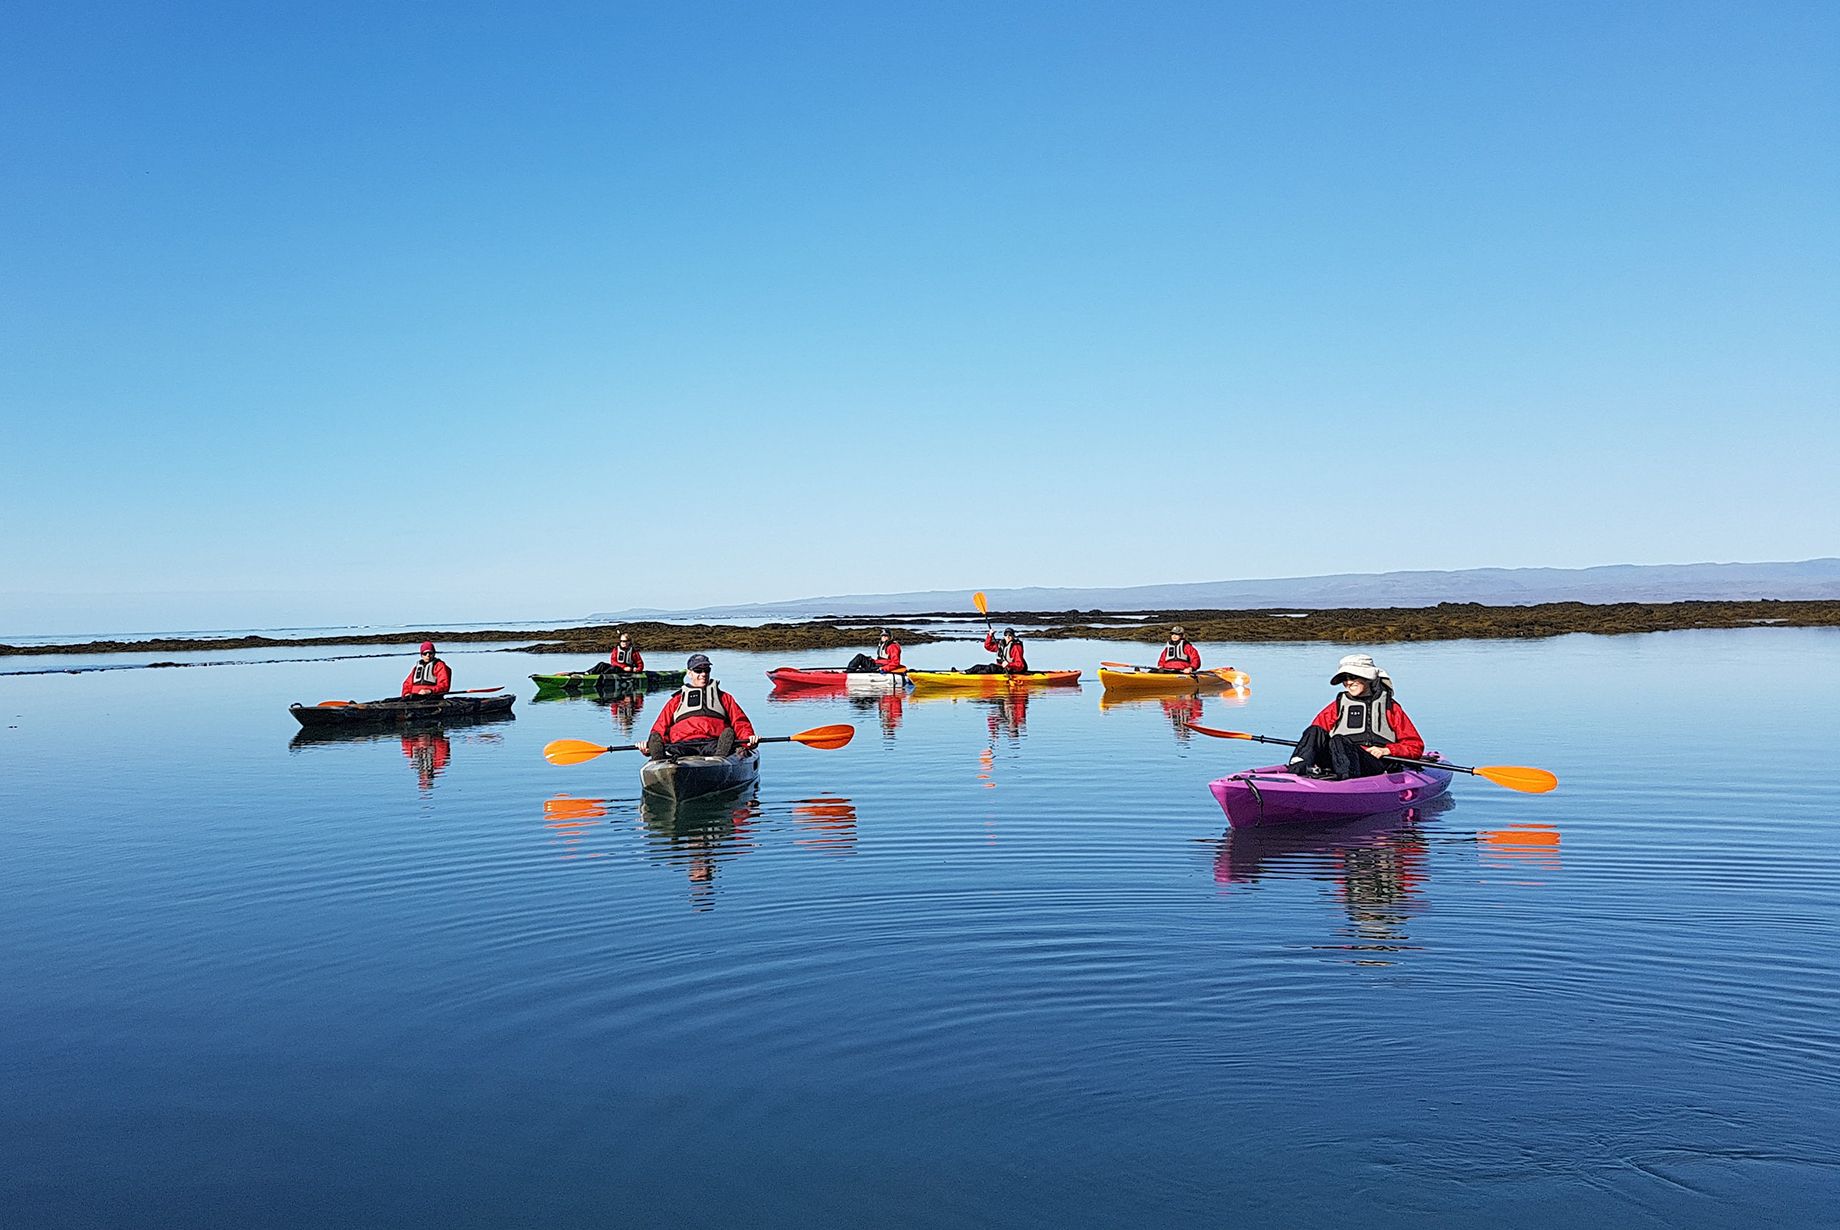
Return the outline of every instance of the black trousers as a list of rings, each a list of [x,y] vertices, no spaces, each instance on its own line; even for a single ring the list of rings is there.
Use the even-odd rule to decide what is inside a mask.
[[[1346,735],[1331,735],[1318,726],[1307,727],[1299,739],[1290,764],[1293,770],[1314,767],[1327,771],[1330,776],[1339,780],[1382,774],[1388,771],[1385,762],[1363,750],[1361,744]]]
[[[852,672],[874,672],[879,670],[876,660],[865,654],[859,653],[846,665],[846,670]]]
[[[675,759],[686,756],[727,756],[735,750],[737,741],[734,730],[730,728],[722,731],[720,735],[712,739],[678,741],[667,744],[659,734],[653,732],[648,738],[644,748],[649,759]]]

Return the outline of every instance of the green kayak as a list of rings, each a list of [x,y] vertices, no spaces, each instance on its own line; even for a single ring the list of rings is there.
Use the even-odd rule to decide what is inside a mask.
[[[649,671],[624,673],[608,671],[603,673],[575,672],[560,674],[534,674],[529,677],[537,686],[539,696],[572,695],[593,695],[604,697],[639,694],[653,690],[682,686],[684,671]]]

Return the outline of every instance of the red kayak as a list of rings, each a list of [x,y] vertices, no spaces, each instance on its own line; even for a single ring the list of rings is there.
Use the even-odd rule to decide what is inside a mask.
[[[904,689],[907,683],[904,673],[887,673],[876,671],[849,671],[842,668],[809,668],[781,667],[767,673],[776,690],[846,690],[852,692],[891,692]]]

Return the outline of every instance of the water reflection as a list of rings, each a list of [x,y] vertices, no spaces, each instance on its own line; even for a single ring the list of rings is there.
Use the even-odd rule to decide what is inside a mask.
[[[1449,809],[1455,802],[1446,795],[1418,807],[1366,817],[1329,828],[1310,826],[1228,829],[1219,842],[1214,869],[1216,882],[1225,885],[1253,885],[1266,878],[1310,880],[1332,884],[1348,923],[1347,942],[1338,946],[1356,954],[1356,964],[1391,965],[1398,953],[1411,950],[1408,925],[1425,907],[1428,844],[1420,824],[1432,815]]]
[[[554,840],[562,847],[562,856],[566,859],[581,857],[602,857],[605,852],[589,852],[583,848],[585,839],[591,829],[598,827],[607,814],[607,800],[598,798],[578,798],[565,794],[556,796],[544,802],[544,825],[555,835]]]
[[[697,910],[713,909],[715,876],[719,865],[753,849],[757,840],[754,830],[762,811],[752,785],[744,796],[730,795],[678,801],[651,794],[642,795],[638,811],[648,838],[648,854],[654,861],[682,867],[689,883],[691,905]]]
[[[497,732],[470,730],[512,720],[508,713],[473,721],[446,719],[437,724],[423,724],[388,730],[318,731],[302,730],[293,736],[288,746],[291,753],[355,745],[391,745],[397,747],[414,771],[419,789],[425,792],[431,791],[437,779],[449,766],[455,744],[500,744],[504,736]]]
[[[832,689],[807,688],[792,690],[774,690],[767,697],[768,705],[821,703],[832,705],[846,703],[862,721],[873,718],[881,730],[885,740],[891,740],[903,721],[909,694],[905,689],[876,693],[847,693],[842,688]]]
[[[1561,868],[1560,851],[1560,834],[1556,827],[1546,824],[1527,823],[1511,825],[1504,829],[1478,832],[1476,836],[1480,863],[1485,868],[1512,872],[1521,875],[1558,872]],[[1537,884],[1540,880],[1526,881]]]
[[[1211,700],[1215,705],[1234,708],[1244,707],[1250,695],[1244,690],[1229,690],[1221,693],[1191,693],[1173,696],[1135,696],[1111,692],[1102,693],[1099,702],[1100,712],[1109,713],[1130,709],[1160,708],[1168,720],[1178,743],[1187,747],[1196,737],[1188,728],[1191,723],[1206,723],[1206,703]]]
[[[796,845],[830,855],[846,855],[854,852],[856,847],[858,816],[854,805],[848,798],[821,796],[792,803],[792,817],[801,834],[793,840]]]

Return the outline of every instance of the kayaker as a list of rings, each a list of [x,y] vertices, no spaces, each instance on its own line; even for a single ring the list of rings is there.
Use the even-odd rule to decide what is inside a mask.
[[[447,664],[436,656],[435,646],[430,642],[422,642],[419,648],[420,658],[404,681],[401,692],[401,696],[417,696],[440,697],[448,693],[451,686],[451,673]]]
[[[655,760],[690,755],[728,756],[739,744],[752,749],[759,741],[752,724],[737,702],[711,678],[711,660],[700,652],[688,658],[684,685],[666,701],[650,732],[645,748],[648,758]]]
[[[876,648],[876,655],[872,658],[865,654],[858,653],[846,667],[846,671],[862,673],[874,672],[887,673],[900,673],[903,669],[901,661],[902,648],[889,629],[880,631]]]
[[[643,657],[633,644],[629,633],[623,631],[619,634],[615,650],[610,653],[609,660],[605,663],[596,663],[589,671],[594,674],[610,673],[625,674],[639,674],[645,671]]]
[[[1019,674],[1028,672],[1023,642],[1016,634],[1013,628],[1006,628],[1000,640],[988,631],[983,643],[984,649],[996,655],[996,664],[970,668],[973,673],[1000,673]]]
[[[1159,656],[1157,667],[1158,671],[1194,673],[1200,669],[1201,660],[1198,650],[1186,639],[1183,628],[1179,625],[1172,628],[1167,642]]]
[[[1345,689],[1303,730],[1287,768],[1302,776],[1340,780],[1387,773],[1386,757],[1420,758],[1424,752],[1424,742],[1412,722],[1394,699],[1392,681],[1367,653],[1343,656],[1330,682]]]

